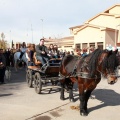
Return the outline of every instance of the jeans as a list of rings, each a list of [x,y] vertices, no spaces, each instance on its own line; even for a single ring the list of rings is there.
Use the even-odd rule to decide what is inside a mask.
[[[41,62],[42,64],[43,65],[48,62],[49,58],[48,56],[36,56],[37,60]]]
[[[35,66],[33,62],[29,61],[28,64],[28,66]]]
[[[24,53],[25,52],[21,52],[20,56],[20,60],[21,59]]]

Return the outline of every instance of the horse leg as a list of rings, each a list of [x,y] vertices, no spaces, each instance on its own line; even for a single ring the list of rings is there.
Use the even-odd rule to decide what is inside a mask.
[[[88,113],[85,108],[85,94],[84,93],[79,95],[80,101],[80,115],[83,116],[87,116],[88,114]]]
[[[73,95],[73,84],[72,84],[69,89],[69,98],[70,102],[74,102],[75,101]]]
[[[17,62],[15,61],[14,66],[16,73],[17,71]]]
[[[82,94],[80,94],[79,98],[80,96],[80,115],[83,116],[87,116],[88,114],[87,104],[92,91],[94,90],[88,90]]]
[[[85,93],[85,104],[84,108],[87,113],[88,113],[87,104],[92,91],[94,90],[87,90]]]
[[[60,98],[61,100],[65,100],[64,95],[65,82],[65,80],[61,80],[60,83],[61,81],[61,87]]]
[[[86,111],[87,99],[85,99],[86,95],[85,96],[86,91],[84,89],[84,84],[82,84],[78,81],[79,94],[80,106],[80,115],[83,116],[87,116],[88,114],[87,109]]]
[[[66,83],[67,87],[69,90],[69,98],[70,102],[74,102],[73,91],[73,82],[70,82],[72,81],[68,78],[66,78]]]

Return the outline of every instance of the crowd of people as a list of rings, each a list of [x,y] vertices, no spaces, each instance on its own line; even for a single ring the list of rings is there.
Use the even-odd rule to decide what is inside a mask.
[[[45,46],[44,42],[46,41],[44,39],[40,39],[40,41],[38,45],[34,46],[33,50],[34,50],[32,55],[29,55],[30,57],[31,62],[34,61],[33,56],[34,52],[36,52],[36,59],[42,63],[43,66],[46,62],[47,63],[48,60],[54,58],[62,58],[66,55],[73,55],[84,56],[94,51],[95,48],[93,47],[89,48],[91,49],[85,48],[81,50],[82,49],[77,49],[74,51],[68,51],[60,49],[61,50],[59,50],[57,45],[55,44],[50,44],[49,47]],[[29,48],[28,51],[30,51]]]
[[[14,53],[16,52],[20,52],[19,60],[21,60],[23,55],[25,54],[23,53],[27,53],[27,56],[26,56],[29,62],[30,63],[34,63],[34,53],[36,53],[36,59],[42,63],[43,66],[47,61],[48,61],[53,58],[62,58],[66,55],[70,55],[69,54],[73,55],[84,56],[88,54],[88,49],[84,48],[83,50],[79,49],[74,50],[76,51],[71,51],[61,50],[63,49],[58,50],[58,46],[55,44],[50,44],[49,47],[46,47],[44,44],[45,40],[44,39],[40,39],[40,40],[39,44],[35,46],[35,44],[29,44],[27,47],[25,42],[23,42],[20,48],[14,51],[13,49],[5,49],[7,50],[0,49],[0,84],[4,84],[5,83],[4,80],[5,71],[7,66],[10,67],[14,67]],[[89,53],[95,50],[93,49],[89,49]]]

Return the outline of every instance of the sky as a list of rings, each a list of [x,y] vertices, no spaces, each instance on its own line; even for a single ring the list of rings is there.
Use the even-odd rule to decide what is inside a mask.
[[[55,38],[59,38],[71,36],[69,28],[72,27],[84,24],[84,22],[85,22],[91,18],[102,12],[116,4],[120,4],[120,0],[0,0],[0,34],[3,32],[5,35],[5,40],[7,40],[7,42],[11,42],[12,40],[15,42],[37,43],[39,43],[39,39],[43,37],[48,38],[50,37],[54,39]]]

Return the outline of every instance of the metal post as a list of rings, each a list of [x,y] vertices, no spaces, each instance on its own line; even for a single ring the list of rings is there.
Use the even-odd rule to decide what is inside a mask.
[[[44,37],[43,34],[43,19],[41,19],[42,23],[42,37]]]
[[[11,49],[11,29],[10,32],[10,37],[9,46]]]
[[[33,42],[33,30],[32,25],[31,23],[31,27],[32,37],[32,44]]]

